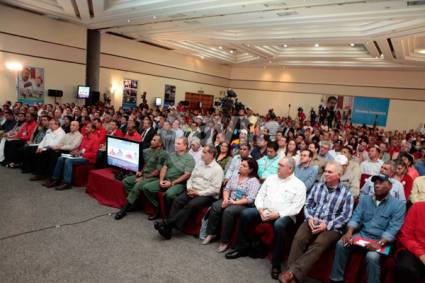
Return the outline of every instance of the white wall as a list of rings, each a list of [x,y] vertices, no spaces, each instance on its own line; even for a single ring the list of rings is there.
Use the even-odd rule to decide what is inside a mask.
[[[420,123],[424,123],[425,117],[424,113],[425,105],[425,72],[411,71],[353,70],[314,69],[250,68],[237,68],[232,69],[230,86],[236,90],[241,101],[246,103],[258,112],[264,112],[271,108],[278,112],[287,115],[288,104],[292,104],[291,111],[292,118],[296,113],[296,109],[299,105],[306,110],[318,106],[324,96],[334,95],[378,97],[391,98],[386,129],[416,129]],[[262,102],[269,101],[268,105]]]

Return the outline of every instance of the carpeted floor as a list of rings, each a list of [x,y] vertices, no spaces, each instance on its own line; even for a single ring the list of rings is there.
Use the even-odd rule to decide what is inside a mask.
[[[107,213],[114,213],[115,209],[100,205],[85,193],[84,188],[73,188],[72,190],[60,192],[42,187],[40,183],[27,181],[31,175],[21,174],[19,170],[0,167],[0,279],[2,283],[11,282],[175,282],[278,282],[271,279],[269,273],[271,267],[268,260],[245,258],[234,260],[225,260],[223,254],[216,253],[217,243],[201,247],[199,239],[179,234],[170,241],[163,241],[153,228],[153,223],[147,220],[147,215],[137,211],[120,221],[116,221]],[[82,221],[90,218],[94,218],[88,221],[71,225],[61,225]],[[48,227],[52,228],[30,233],[24,233]]]

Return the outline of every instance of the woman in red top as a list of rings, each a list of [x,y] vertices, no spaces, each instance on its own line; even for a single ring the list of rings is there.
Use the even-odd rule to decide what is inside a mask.
[[[407,153],[401,153],[400,156],[402,162],[405,163],[408,168],[407,173],[412,179],[414,181],[418,176],[419,178],[419,174],[418,172],[413,165],[413,156]]]
[[[403,185],[405,196],[407,202],[409,199],[413,184],[413,180],[407,173],[408,169],[406,164],[402,162],[398,162],[397,165],[395,175],[392,177],[394,178],[400,182]]]
[[[18,150],[24,146],[27,142],[31,140],[31,138],[35,131],[37,127],[37,120],[36,122],[37,117],[35,113],[26,113],[25,121],[20,130],[14,139],[8,140],[6,141],[5,146],[4,152],[5,158],[5,162],[7,167],[14,168],[18,167],[20,162],[19,158]]]
[[[394,283],[402,283],[406,282],[413,283],[418,282],[422,279],[424,279],[425,271],[425,221],[423,221],[423,217],[425,214],[425,202],[417,202],[409,209],[403,225],[399,233],[398,240],[403,248],[397,254],[396,264],[394,274]]]

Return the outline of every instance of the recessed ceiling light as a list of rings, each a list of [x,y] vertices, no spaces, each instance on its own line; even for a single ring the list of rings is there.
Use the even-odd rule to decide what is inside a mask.
[[[200,56],[201,60],[202,59],[206,58],[204,56]]]
[[[384,58],[384,54],[381,54],[380,57],[383,58]]]
[[[129,19],[126,21],[129,23],[132,21]]]
[[[418,53],[423,54],[425,54],[425,49],[421,49],[423,50],[419,50]]]
[[[313,46],[317,47],[321,46],[317,43]]]
[[[355,46],[355,43],[350,43],[350,46],[353,47]]]
[[[232,54],[234,53],[234,50],[232,50],[228,51]]]
[[[151,17],[154,19],[158,18],[154,15]]]
[[[250,47],[250,44],[246,44],[247,47]]]
[[[286,48],[289,46],[286,44],[284,44],[283,47]]]
[[[224,48],[221,46],[217,47],[221,50]]]

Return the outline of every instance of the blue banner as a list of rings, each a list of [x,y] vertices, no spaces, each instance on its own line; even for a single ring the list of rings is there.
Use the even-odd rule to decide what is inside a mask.
[[[358,97],[354,97],[352,109],[352,114],[351,118],[353,124],[365,124],[370,126],[374,125],[384,127],[386,126],[389,106],[390,100],[382,98]]]

